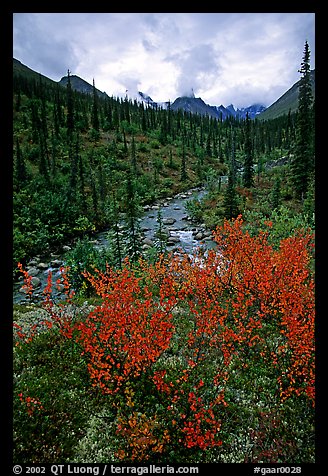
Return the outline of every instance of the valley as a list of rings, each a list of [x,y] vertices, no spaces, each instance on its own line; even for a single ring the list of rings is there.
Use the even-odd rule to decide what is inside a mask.
[[[209,106],[200,98],[183,96],[160,106],[147,95],[111,97],[70,72],[58,82],[52,81],[14,59],[13,98],[13,367],[14,459],[21,463],[137,464],[272,463],[301,465],[315,462],[315,135],[313,86],[307,42],[301,68],[302,80],[282,97],[279,108],[257,104],[237,110],[232,106]]]

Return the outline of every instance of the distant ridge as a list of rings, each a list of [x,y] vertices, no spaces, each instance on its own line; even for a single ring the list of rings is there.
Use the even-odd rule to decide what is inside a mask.
[[[70,75],[70,81],[72,89],[79,92],[86,94],[92,94],[93,92],[93,86],[83,79],[76,75]],[[63,76],[59,82],[60,86],[66,87],[68,83],[68,76]],[[96,88],[95,88],[98,95],[98,96],[103,97],[108,97],[107,93],[102,92]]]
[[[247,112],[250,118],[257,118],[261,120],[273,119],[289,112],[296,112],[298,105],[298,98],[299,80],[276,101],[267,108],[260,104],[254,104],[250,106],[239,109],[235,109],[232,104],[226,107],[222,105],[218,106],[212,106],[205,103],[201,98],[197,98],[193,95],[185,96],[176,98],[170,107],[173,111],[182,110],[193,114],[206,115],[218,119],[224,120],[230,117],[245,119]],[[54,81],[23,64],[17,59],[13,58],[13,73],[31,78],[32,76],[36,80],[42,79],[45,83],[58,84],[63,87],[66,87],[68,80],[68,76],[63,76],[60,81]],[[91,94],[93,91],[93,86],[83,79],[76,75],[70,75],[72,89],[85,94]],[[151,107],[161,107],[165,109],[169,106],[169,102],[159,103],[152,100],[148,95],[138,91],[137,96],[130,99],[136,99]],[[310,72],[313,98],[315,94],[315,69]],[[98,96],[104,98],[109,96],[104,92],[102,92],[96,88]]]
[[[286,116],[290,112],[292,113],[296,111],[298,107],[298,100],[300,79],[286,92],[276,101],[265,110],[265,111],[258,115],[258,120],[263,120],[274,119],[285,114]],[[315,70],[310,70],[310,78],[312,89],[313,98],[315,95]]]
[[[44,82],[46,83],[57,84],[57,82],[52,80],[49,78],[45,76],[40,73],[38,73],[25,65],[18,60],[14,58],[13,59],[13,73],[19,75],[20,75],[37,80],[41,77]]]
[[[224,120],[230,117],[244,119],[248,113],[249,117],[253,119],[258,116],[261,112],[265,110],[265,106],[260,104],[256,104],[236,110],[232,104],[226,107],[222,105],[218,106],[212,106],[207,104],[200,98],[189,96],[178,97],[172,104],[170,109],[175,110],[182,110],[186,112],[194,113]]]
[[[181,110],[195,114],[203,115],[207,115],[217,119],[219,116],[217,111],[212,107],[206,104],[201,98],[197,98],[188,96],[182,96],[184,97],[179,97],[175,99],[175,100],[171,105],[171,109],[174,111]]]

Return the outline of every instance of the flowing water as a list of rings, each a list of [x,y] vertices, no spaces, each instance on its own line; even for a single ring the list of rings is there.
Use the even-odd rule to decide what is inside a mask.
[[[160,211],[162,219],[162,227],[166,237],[168,251],[177,252],[184,252],[190,254],[198,247],[209,249],[215,247],[215,244],[211,238],[211,232],[203,227],[193,224],[185,207],[187,201],[191,199],[201,199],[207,191],[199,188],[180,194],[168,199],[164,199],[154,205],[144,207],[144,211],[140,221],[140,228],[143,234],[145,249],[153,245],[156,238],[155,234],[159,227],[158,220],[158,212]],[[37,301],[42,299],[42,291],[46,285],[49,271],[52,271],[53,283],[60,277],[60,266],[64,265],[64,252],[63,255],[51,255],[42,261],[38,258],[31,260],[28,266],[29,272],[35,279],[36,288],[33,294],[33,300]],[[23,304],[27,302],[27,297],[22,288],[22,281],[14,283],[13,298],[14,303],[19,303]],[[97,233],[92,241],[97,248],[103,248],[108,245],[107,236],[107,231]]]

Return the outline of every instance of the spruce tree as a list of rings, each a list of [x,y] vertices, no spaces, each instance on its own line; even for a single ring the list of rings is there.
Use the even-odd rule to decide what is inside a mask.
[[[96,221],[98,218],[99,201],[97,188],[96,183],[96,177],[94,172],[95,171],[91,169],[91,164],[90,167],[90,180],[91,192],[93,208],[94,212],[94,217]]]
[[[36,98],[32,98],[29,103],[31,110],[32,131],[32,141],[38,143],[40,134],[41,125],[41,121],[39,115],[39,102]]]
[[[141,255],[141,234],[139,220],[141,210],[136,192],[134,183],[131,176],[131,172],[128,172],[125,189],[125,195],[126,199],[125,202],[126,206],[125,215],[125,239],[127,251],[128,255],[132,262],[136,262]]]
[[[280,178],[278,175],[275,180],[274,187],[272,193],[272,208],[275,209],[279,207],[281,203],[281,183]]]
[[[20,88],[17,93],[16,100],[15,108],[18,113],[20,111],[21,103],[21,93]]]
[[[171,168],[173,168],[173,161],[172,148],[170,148],[169,151],[169,161],[168,166]]]
[[[47,157],[47,151],[46,144],[42,133],[40,130],[39,147],[39,165],[38,163],[40,175],[41,174],[48,182],[49,178],[48,162]]]
[[[26,182],[27,178],[27,173],[25,161],[22,153],[20,147],[18,139],[16,139],[16,159],[14,171],[14,176],[17,182],[18,187],[22,185]]]
[[[223,205],[225,217],[229,219],[233,218],[237,216],[239,212],[238,202],[238,198],[236,189],[237,173],[235,155],[235,138],[231,128],[231,145],[230,158],[229,169],[228,182],[227,187],[224,194],[224,201]]]
[[[64,116],[63,112],[60,88],[61,88],[57,82],[56,88],[55,95],[54,105],[56,109],[56,114],[59,124],[60,128],[61,127],[64,125]]]
[[[166,249],[167,239],[167,235],[163,227],[163,219],[161,209],[159,209],[157,215],[157,220],[156,218],[157,224],[157,228],[155,234],[155,246],[159,254],[163,254],[164,253]]]
[[[83,156],[79,153],[78,173],[79,177],[79,192],[81,199],[81,205],[82,211],[85,215],[87,212],[87,205],[85,193],[85,188],[84,171],[84,167],[82,157]]]
[[[141,128],[143,132],[146,132],[147,130],[147,126],[146,115],[145,110],[143,104],[141,104]]]
[[[122,269],[123,255],[123,246],[121,232],[120,230],[119,213],[118,205],[115,192],[113,189],[112,194],[112,201],[109,206],[107,211],[107,215],[112,225],[108,233],[107,237],[108,239],[111,258],[111,265],[120,269]]]
[[[137,175],[137,164],[136,149],[134,136],[132,136],[131,149],[131,164],[132,170],[134,175]]]
[[[105,209],[107,198],[107,188],[106,176],[104,172],[104,169],[101,162],[100,162],[98,166],[98,171],[97,169],[98,176],[99,192],[100,208],[102,213],[102,217],[106,216],[105,215]]]
[[[237,216],[239,212],[238,202],[238,198],[234,182],[233,183],[232,175],[233,174],[229,173],[228,180],[228,184],[224,194],[224,201],[223,205],[224,209],[224,216],[229,219],[233,218]]]
[[[95,86],[95,82],[93,78],[93,97],[92,116],[92,121],[91,119],[92,126],[95,131],[99,133],[99,129],[100,127],[99,123],[98,106],[98,97],[97,92]]]
[[[70,139],[73,133],[75,124],[74,123],[74,110],[73,93],[70,80],[70,72],[68,69],[67,95],[67,115],[66,122],[68,135],[69,139]]]
[[[56,137],[57,137],[53,129],[51,132],[51,177],[54,179],[56,177],[57,173],[57,147],[58,141]]]
[[[254,184],[254,180],[253,157],[253,151],[251,135],[251,128],[250,119],[247,111],[245,122],[245,158],[244,162],[243,181],[243,185],[247,188],[251,188]]]
[[[208,157],[212,157],[211,140],[211,134],[209,133],[207,137],[206,144],[206,153]]]
[[[180,176],[180,181],[183,182],[187,181],[188,178],[186,166],[186,162],[185,143],[185,138],[183,134],[182,151],[181,165]]]
[[[308,187],[310,175],[314,169],[313,137],[314,133],[312,114],[312,92],[310,76],[310,52],[308,44],[306,40],[305,44],[303,58],[300,69],[301,77],[299,84],[299,89],[298,106],[296,124],[296,140],[293,159],[291,165],[292,177],[292,181],[297,198],[304,200]]]

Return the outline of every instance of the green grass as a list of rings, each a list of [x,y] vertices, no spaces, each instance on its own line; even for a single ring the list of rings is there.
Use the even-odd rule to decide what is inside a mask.
[[[117,434],[117,408],[125,402],[116,397],[102,395],[91,383],[88,372],[86,356],[81,355],[81,348],[71,339],[66,339],[54,328],[36,336],[29,344],[15,345],[14,351],[14,463],[62,463],[67,462],[98,463],[118,460],[115,454],[124,442]],[[155,462],[177,463],[182,462],[270,462],[293,463],[314,462],[314,412],[310,404],[302,398],[292,398],[283,403],[278,400],[275,377],[265,362],[257,358],[256,349],[241,361],[236,358],[231,362],[225,396],[228,406],[222,409],[222,423],[220,434],[223,443],[221,447],[211,448],[203,451],[168,445],[166,453],[156,456]],[[165,424],[166,419],[165,400],[152,390],[146,373],[131,384],[135,394],[135,412],[152,414],[156,412]],[[171,372],[175,372],[175,365],[180,365],[181,341],[188,330],[188,314],[182,311],[176,318],[180,323],[180,328],[172,341],[172,348],[160,360],[160,367],[164,365]],[[42,406],[32,405],[31,415],[28,414],[26,404],[20,400],[19,394],[38,400]],[[211,359],[219,361],[221,356],[212,354]]]
[[[74,448],[84,433],[84,429],[89,419],[91,410],[96,411],[97,398],[90,386],[89,378],[85,362],[81,357],[80,349],[75,347],[55,330],[39,334],[31,343],[20,346],[14,348],[14,382],[15,386],[14,401],[14,460],[19,463],[25,462],[38,463],[68,461],[74,457]],[[27,414],[25,406],[18,397],[21,392],[24,398],[28,396],[38,399],[43,406],[43,410],[35,410],[31,416]]]

